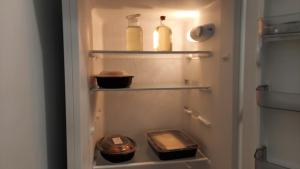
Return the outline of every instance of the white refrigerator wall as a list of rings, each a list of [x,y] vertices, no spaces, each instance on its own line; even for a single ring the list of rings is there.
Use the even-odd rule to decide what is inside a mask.
[[[202,22],[212,22],[216,24],[216,36],[209,41],[203,43],[203,46],[210,48],[215,55],[211,58],[200,60],[200,64],[196,63],[200,67],[199,78],[212,86],[212,93],[203,93],[195,91],[189,92],[189,98],[184,102],[197,111],[200,115],[209,120],[212,124],[211,128],[208,128],[204,125],[196,121],[189,119],[185,119],[187,130],[202,143],[202,148],[211,160],[211,168],[216,169],[231,169],[236,167],[237,163],[236,155],[237,147],[237,129],[236,125],[237,115],[237,110],[238,102],[234,99],[237,97],[238,89],[238,77],[236,74],[239,70],[239,55],[238,50],[239,38],[239,28],[240,4],[236,1],[215,1],[212,5],[202,11],[203,15]]]

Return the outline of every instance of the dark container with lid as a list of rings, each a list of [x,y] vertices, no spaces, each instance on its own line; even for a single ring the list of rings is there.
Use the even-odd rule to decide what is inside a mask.
[[[132,80],[134,76],[128,74],[127,72],[123,71],[103,71],[98,75],[96,77],[98,86],[101,88],[115,89],[118,88],[127,88],[131,86]]]
[[[113,163],[116,163],[123,162],[131,160],[134,156],[136,148],[136,143],[130,138],[125,136],[119,135],[112,135],[114,136],[110,136],[102,138],[101,140],[97,142],[96,147],[100,152],[103,157],[107,160]]]
[[[131,86],[132,80],[134,76],[126,75],[122,75],[124,76],[98,76],[96,77],[98,85],[101,88],[113,89],[122,88],[127,88]]]
[[[182,131],[176,130],[163,130],[161,131],[157,131],[149,132],[145,135],[147,135],[147,139],[150,146],[158,156],[160,160],[170,160],[182,158],[193,157],[196,155],[198,149],[198,145],[190,138],[184,133]]]

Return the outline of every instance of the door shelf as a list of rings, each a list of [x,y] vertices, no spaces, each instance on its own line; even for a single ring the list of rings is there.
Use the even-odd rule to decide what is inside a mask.
[[[267,148],[264,146],[256,150],[255,154],[254,158],[255,156],[255,169],[289,169],[289,168],[281,166],[277,164],[272,163],[267,161]]]
[[[264,18],[263,21],[263,28],[262,32],[264,32],[264,34],[262,37],[264,42],[282,41],[293,40],[299,40],[300,38],[300,13],[289,13],[291,14],[287,14],[275,16],[269,16]]]
[[[109,89],[105,88],[98,88],[98,87],[90,89],[93,91],[141,91],[158,90],[189,90],[196,89],[200,90],[209,91],[211,90],[211,87],[207,85],[203,85],[198,83],[192,84],[178,83],[180,84],[134,84],[132,85],[128,88]]]
[[[267,35],[263,35],[263,38],[264,42],[268,42],[281,41],[296,40],[300,40],[300,32],[296,33],[292,33],[278,34]]]
[[[212,56],[212,52],[210,51],[135,51],[117,50],[91,50],[89,53],[90,57],[103,56],[101,57],[123,56],[128,56],[137,55],[135,56],[141,55],[145,55],[158,56],[162,55],[177,56],[181,56],[181,55],[189,57],[208,57]],[[143,56],[138,56],[141,57]]]
[[[172,166],[177,166],[175,167],[182,165],[182,168],[185,168],[187,164],[195,165],[199,166],[200,165],[208,165],[208,159],[199,149],[195,157],[178,159],[176,160],[171,160],[163,161],[159,159],[155,153],[150,147],[147,142],[146,138],[142,137],[139,137],[135,139],[135,140],[137,144],[137,148],[133,159],[127,162],[119,163],[112,163],[107,161],[101,156],[100,152],[96,150],[95,153],[95,159],[93,169],[99,169],[120,168],[130,168],[134,169],[135,168],[137,169],[149,167],[150,168],[160,168],[163,166],[167,166],[165,167]]]
[[[292,93],[273,91],[268,91],[268,86],[263,86],[265,87],[258,87],[257,92],[257,101],[258,105],[262,107],[267,108],[282,110],[293,111],[300,112],[300,94],[298,93]]]

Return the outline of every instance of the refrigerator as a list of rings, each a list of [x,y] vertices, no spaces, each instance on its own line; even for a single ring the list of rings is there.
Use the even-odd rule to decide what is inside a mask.
[[[299,2],[290,0],[287,4],[278,0],[255,1],[223,0],[100,0],[63,0],[63,7],[66,107],[68,169],[192,169],[267,169],[277,167],[299,169],[299,132],[299,102],[297,98],[299,91],[299,78],[296,72],[299,67],[299,50],[296,46],[300,43],[296,38],[268,43],[266,39],[277,39],[279,35],[290,36],[289,32],[266,33],[269,28],[289,22],[299,21],[297,15],[289,20],[281,20],[274,24],[271,18],[299,11]],[[150,131],[160,131],[163,130],[181,130],[193,139],[199,147],[194,157],[171,160],[160,160],[147,142],[146,133]],[[96,145],[104,137],[116,134],[128,136],[136,142],[135,156],[130,161],[119,163],[108,162],[100,155]],[[99,87],[96,77],[104,71],[124,71],[133,76],[131,87],[112,89]],[[127,50],[126,45],[126,31],[128,27],[126,16],[140,13],[139,24],[143,31],[142,50]],[[155,30],[160,24],[160,16],[166,16],[165,24],[172,30],[172,50],[160,51],[155,50]],[[288,53],[282,52],[281,46],[287,47]],[[284,63],[284,68],[275,67]],[[294,83],[286,83],[289,78]],[[289,55],[289,59],[281,55]],[[291,37],[299,34],[294,32]],[[294,107],[289,112],[289,106]],[[266,60],[271,58],[272,62]]]

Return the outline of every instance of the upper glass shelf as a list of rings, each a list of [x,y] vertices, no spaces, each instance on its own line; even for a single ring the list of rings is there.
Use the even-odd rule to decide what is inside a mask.
[[[181,55],[189,57],[208,57],[212,56],[212,52],[210,51],[199,51],[201,50],[195,51],[135,51],[117,50],[91,50],[89,53],[91,57],[100,56],[108,56],[131,55],[152,55],[150,56],[158,55],[158,56],[160,55],[181,56]]]

